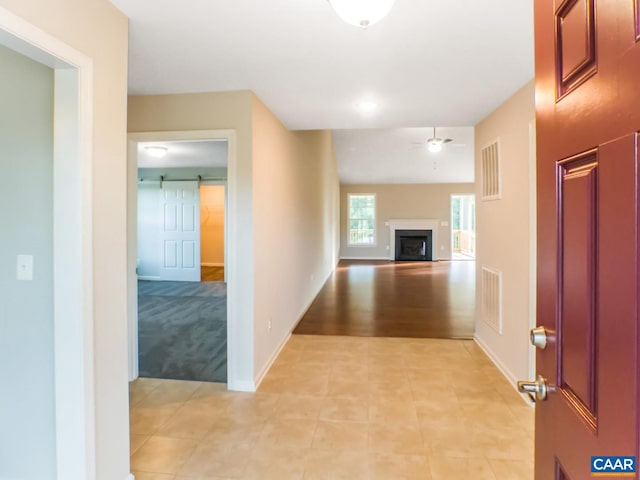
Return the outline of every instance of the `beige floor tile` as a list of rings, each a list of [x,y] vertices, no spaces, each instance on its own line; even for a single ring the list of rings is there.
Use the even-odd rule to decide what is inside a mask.
[[[260,437],[265,426],[265,421],[255,421],[252,423],[241,423],[228,419],[220,419],[205,438],[201,441],[201,445],[207,446],[210,448],[225,448],[236,445],[252,445],[256,443]]]
[[[366,361],[363,363],[354,364],[334,363],[332,365],[329,374],[329,381],[349,381],[366,382],[369,378],[369,369]]]
[[[274,447],[278,447],[305,448],[310,447],[315,433],[317,421],[315,420],[286,419],[266,423],[257,443],[258,446],[265,447],[269,446]]]
[[[319,421],[317,425],[311,446],[315,449],[342,451],[365,451],[367,448],[368,428],[367,424],[347,422],[331,422]]]
[[[508,480],[506,479],[500,479],[496,477],[488,461],[483,459],[429,456],[429,463],[433,480]]]
[[[141,447],[144,442],[150,438],[148,435],[142,435],[130,434],[130,455],[132,455]]]
[[[279,395],[277,405],[273,417],[277,419],[296,419],[317,420],[319,416],[325,397],[321,396],[289,395]]]
[[[305,375],[294,375],[278,377],[267,375],[259,387],[259,393],[293,394],[296,395],[325,395],[327,392],[328,378],[328,373],[326,376],[314,377],[309,377]]]
[[[327,396],[332,397],[361,399],[365,401],[369,399],[369,383],[365,381],[345,380],[333,380],[333,379],[328,382],[327,392]]]
[[[493,470],[497,480],[533,480],[534,476],[534,467],[533,462],[514,461],[506,460],[488,460]]]
[[[145,398],[156,388],[162,383],[162,380],[156,379],[139,378],[131,383],[130,381],[129,388],[129,399],[131,407],[136,405]]]
[[[292,448],[278,448],[270,446],[257,446],[252,453],[243,476],[243,480],[298,480],[303,479],[305,464],[306,449]]]
[[[218,416],[208,415],[204,415],[199,411],[186,408],[182,408],[171,417],[158,429],[156,434],[160,436],[198,440],[202,440],[215,426],[218,418],[223,416],[225,412],[220,412]]]
[[[419,455],[424,455],[426,451],[421,430],[415,426],[396,424],[370,424],[369,429],[368,446],[370,451],[374,452],[396,454]]]
[[[201,386],[201,382],[191,382],[172,380],[167,380],[166,383],[162,383],[137,404],[136,407],[147,408],[154,408],[171,409],[176,410],[193,395],[196,390]]]
[[[179,476],[202,478],[216,477],[243,478],[247,465],[247,461],[250,457],[253,447],[250,445],[238,442],[219,445],[204,443],[200,444],[193,453],[184,463],[178,472]]]
[[[355,398],[346,398],[326,397],[323,401],[319,414],[319,419],[325,421],[350,422],[367,422],[369,419],[369,409],[367,401]]]
[[[372,398],[369,403],[369,422],[374,423],[391,424],[418,425],[417,410],[411,398],[407,399],[391,400],[387,398],[380,398],[376,399]]]
[[[160,427],[166,423],[174,414],[175,410],[171,409],[155,408],[146,408],[134,407],[130,409],[130,430],[132,434],[139,435],[152,435],[156,433]]]
[[[278,404],[279,396],[274,394],[261,393],[253,394],[241,394],[228,405],[226,409],[226,414],[228,418],[241,423],[249,423],[255,421],[265,420],[273,416]]]
[[[294,335],[276,360],[256,394],[227,391],[225,384],[140,379],[130,385],[132,467],[139,472],[138,480],[298,480],[302,479],[389,480],[416,479],[532,480],[534,414],[473,341],[420,339],[331,337]]]
[[[368,363],[369,367],[377,368],[384,367],[389,367],[406,368],[405,360],[404,356],[398,353],[397,354],[385,353],[370,352],[368,358]]]
[[[171,474],[176,474],[178,471],[195,450],[197,443],[191,440],[179,439],[164,437],[153,436],[146,441],[134,454],[131,459],[131,464],[132,470],[136,471]]]
[[[426,456],[403,455],[383,454],[372,454],[369,458],[369,479],[374,480],[427,480],[431,479],[431,474],[427,458]]]
[[[175,476],[171,474],[150,473],[146,472],[134,472],[135,480],[175,480]]]
[[[305,458],[305,469],[303,479],[306,480],[369,480],[368,455],[365,451],[359,452],[312,449],[307,454]]]
[[[470,425],[459,420],[457,421],[452,421],[436,423],[423,424],[421,429],[423,436],[424,444],[427,449],[428,455],[461,457],[466,458],[484,458],[483,452],[478,447]]]
[[[407,368],[395,366],[383,366],[376,364],[368,367],[368,380],[375,382],[401,381],[405,381],[409,380]]]

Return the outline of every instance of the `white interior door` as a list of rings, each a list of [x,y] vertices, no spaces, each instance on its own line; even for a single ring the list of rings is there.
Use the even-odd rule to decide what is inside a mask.
[[[160,274],[161,280],[185,281],[201,281],[200,256],[200,221],[199,214],[200,206],[199,187],[197,181],[169,181],[162,184],[162,263]]]

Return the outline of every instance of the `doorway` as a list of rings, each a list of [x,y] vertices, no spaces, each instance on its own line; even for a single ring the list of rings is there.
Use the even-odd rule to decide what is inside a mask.
[[[208,140],[157,141],[139,142],[137,146],[137,251],[136,255],[139,375],[143,377],[227,383],[227,293],[224,281],[224,238],[225,186],[227,173],[228,141],[222,139]]]
[[[451,216],[452,260],[475,260],[475,195],[451,195]]]
[[[0,115],[0,142],[3,146],[2,167],[8,182],[3,190],[4,224],[7,234],[2,236],[0,264],[8,267],[0,272],[0,284],[4,293],[0,329],[5,333],[0,340],[1,371],[6,388],[20,394],[3,396],[0,403],[0,422],[4,427],[1,432],[0,477],[81,480],[95,478],[95,444],[91,435],[95,426],[93,324],[92,195],[91,152],[92,60],[12,14],[4,10],[0,16],[0,35],[3,105]]]

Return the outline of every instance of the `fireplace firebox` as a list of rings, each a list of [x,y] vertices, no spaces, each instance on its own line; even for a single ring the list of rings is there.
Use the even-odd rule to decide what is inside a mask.
[[[395,261],[432,261],[432,230],[395,230]]]

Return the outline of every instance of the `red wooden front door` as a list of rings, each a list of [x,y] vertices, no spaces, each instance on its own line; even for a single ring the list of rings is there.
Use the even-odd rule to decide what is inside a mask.
[[[638,194],[638,133],[640,124],[640,30],[638,0],[535,0],[536,91],[538,214],[538,324],[547,328],[551,340],[545,349],[537,351],[537,370],[553,388],[547,399],[536,404],[536,442],[535,475],[537,480],[581,480],[591,478],[591,456],[607,455],[638,456],[638,331],[639,223]]]

